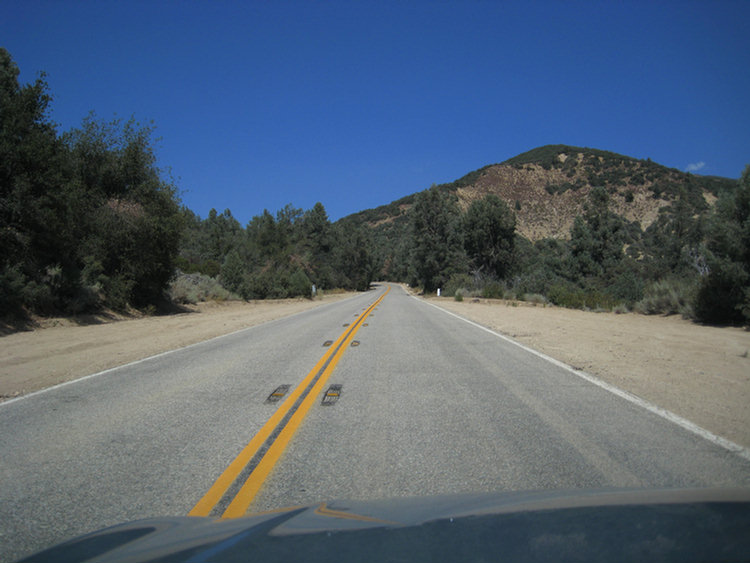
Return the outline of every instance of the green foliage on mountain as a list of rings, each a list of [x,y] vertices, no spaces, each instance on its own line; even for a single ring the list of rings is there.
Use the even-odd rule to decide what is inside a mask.
[[[605,151],[561,145],[550,145],[529,151],[502,163],[483,167],[455,181],[343,219],[339,223],[369,229],[381,278],[413,282],[429,292],[440,287],[449,294],[543,298],[558,305],[594,309],[633,309],[646,313],[679,313],[701,321],[739,323],[750,321],[750,271],[745,254],[748,245],[747,222],[747,171],[741,181],[688,174],[653,163]],[[533,232],[534,223],[547,227],[545,235],[527,239],[521,232]],[[557,230],[548,228],[553,217],[557,220]]]

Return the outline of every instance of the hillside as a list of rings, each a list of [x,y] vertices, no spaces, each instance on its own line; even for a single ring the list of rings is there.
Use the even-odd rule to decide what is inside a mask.
[[[737,180],[694,175],[660,165],[649,160],[641,160],[606,151],[562,145],[549,145],[534,149],[500,163],[483,167],[453,182],[438,187],[456,194],[460,206],[464,209],[473,201],[491,193],[499,196],[516,212],[518,233],[533,241],[545,238],[567,238],[575,217],[582,213],[587,196],[593,187],[604,186],[610,193],[612,210],[630,222],[639,222],[644,230],[658,217],[660,208],[671,205],[682,191],[697,212],[713,204],[721,190],[736,188]],[[392,239],[406,223],[406,214],[414,199],[413,194],[387,205],[350,215],[341,221],[363,224],[375,229],[377,238]]]

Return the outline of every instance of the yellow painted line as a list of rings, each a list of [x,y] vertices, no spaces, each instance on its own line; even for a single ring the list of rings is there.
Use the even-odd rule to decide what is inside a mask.
[[[247,445],[229,465],[203,497],[187,515],[191,516],[207,516],[253,457],[293,406],[299,397],[329,358],[334,353],[336,346],[332,346],[321,358],[301,383],[295,389]],[[346,331],[336,341],[336,345],[344,338]]]
[[[365,522],[379,523],[391,525],[400,525],[400,523],[372,517],[357,514],[344,511],[335,510],[327,507],[326,503],[321,503],[314,511],[315,513],[323,516],[337,518],[353,520]]]
[[[250,516],[263,516],[273,514],[279,514],[310,508],[306,505],[296,505],[294,506],[286,507],[257,512],[247,515]]]
[[[188,516],[208,516],[232,484],[273,432],[281,421],[287,414],[310,383],[332,355],[341,341],[345,338],[347,331],[343,332],[335,342],[333,346],[324,354],[314,367],[277,410],[219,477],[207,492],[189,512]],[[365,312],[355,323],[365,318]],[[390,291],[390,287],[386,292],[381,299]]]
[[[328,364],[320,378],[275,440],[223,514],[221,518],[232,518],[244,516],[261,487],[273,469],[304,418],[325,385],[328,378],[347,349],[347,344],[352,340],[361,325],[357,324]],[[390,288],[370,307],[363,313],[358,322],[367,317],[374,307],[382,301],[390,289]]]

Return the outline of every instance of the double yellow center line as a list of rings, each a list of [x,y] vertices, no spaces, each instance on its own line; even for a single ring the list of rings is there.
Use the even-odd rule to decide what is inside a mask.
[[[241,474],[265,446],[266,450],[223,513],[221,518],[231,518],[245,515],[249,506],[268,477],[342,356],[364,321],[390,291],[389,287],[384,294],[359,315],[355,323],[340,335],[314,367],[246,446],[219,477],[209,490],[190,512],[188,516],[208,516],[218,505]]]

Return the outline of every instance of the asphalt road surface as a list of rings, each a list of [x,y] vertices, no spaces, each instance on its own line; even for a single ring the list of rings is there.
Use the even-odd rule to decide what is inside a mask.
[[[494,334],[414,298],[398,286],[381,285],[361,295],[112,370],[0,405],[0,561],[10,561],[70,537],[125,521],[164,515],[232,516],[293,505],[348,498],[365,499],[472,492],[617,487],[665,487],[750,486],[750,460],[613,393]]]

